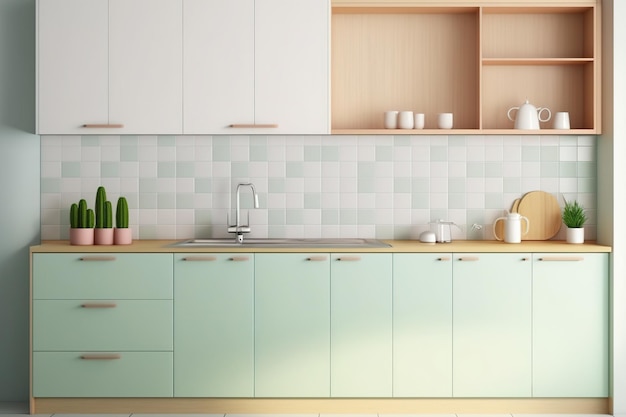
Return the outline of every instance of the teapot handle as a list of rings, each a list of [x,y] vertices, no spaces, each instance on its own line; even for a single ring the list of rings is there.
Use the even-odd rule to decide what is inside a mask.
[[[520,216],[520,220],[524,220],[526,224],[526,226],[525,231],[521,234],[524,235],[528,234],[530,225],[529,219],[528,218],[524,216]]]
[[[497,231],[496,226],[497,222],[501,220],[503,221],[507,219],[504,217],[500,217],[496,219],[493,224],[493,233],[496,239],[496,240],[501,241],[504,239],[502,238],[497,235]],[[527,223],[528,225],[528,222]]]
[[[507,116],[510,121],[515,122],[515,119],[511,117],[511,112],[514,110],[519,110],[519,107],[513,107],[509,109],[507,113]]]
[[[538,111],[538,118],[540,122],[546,122],[550,120],[551,118],[551,111],[547,108],[539,108]],[[547,111],[548,115],[547,114],[547,118],[543,119],[541,118],[541,114],[543,111]]]

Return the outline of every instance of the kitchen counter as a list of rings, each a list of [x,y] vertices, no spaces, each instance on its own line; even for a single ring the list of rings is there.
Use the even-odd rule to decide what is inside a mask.
[[[40,244],[31,247],[31,253],[97,253],[101,252],[134,253],[232,253],[240,252],[253,253],[313,253],[317,252],[326,253],[436,253],[444,252],[465,253],[475,252],[488,253],[544,252],[553,253],[610,253],[613,248],[590,241],[581,244],[569,244],[564,241],[524,241],[518,244],[509,244],[493,240],[474,241],[470,240],[459,240],[448,243],[441,243],[433,244],[410,240],[382,240],[392,246],[385,248],[263,248],[206,247],[202,248],[174,247],[170,246],[181,240],[136,240],[130,245],[109,245],[75,246],[71,245],[66,241],[45,241]]]

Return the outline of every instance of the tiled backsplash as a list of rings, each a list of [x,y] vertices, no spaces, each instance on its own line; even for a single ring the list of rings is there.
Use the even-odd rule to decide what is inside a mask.
[[[44,240],[67,239],[70,204],[84,197],[93,208],[97,186],[104,185],[114,206],[119,195],[127,196],[130,208],[130,222],[137,239],[173,239],[226,236],[227,216],[234,221],[235,189],[239,182],[253,182],[260,195],[260,209],[253,209],[249,190],[244,190],[241,199],[245,217],[248,212],[253,237],[354,237],[392,239],[415,239],[435,219],[447,219],[459,225],[452,233],[455,239],[493,239],[491,223],[527,191],[542,190],[555,194],[562,206],[563,198],[577,199],[587,208],[590,219],[586,226],[586,239],[595,239],[596,230],[596,136],[407,136],[389,136],[42,136],[41,170],[42,236]],[[564,238],[563,229],[557,237]]]

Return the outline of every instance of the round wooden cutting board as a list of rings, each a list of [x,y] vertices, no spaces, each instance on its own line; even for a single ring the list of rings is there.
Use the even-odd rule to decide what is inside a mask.
[[[533,191],[524,195],[520,201],[517,210],[519,214],[528,218],[530,225],[528,234],[522,236],[522,240],[546,240],[555,236],[559,231],[561,227],[561,210],[557,200],[553,195],[542,191]]]

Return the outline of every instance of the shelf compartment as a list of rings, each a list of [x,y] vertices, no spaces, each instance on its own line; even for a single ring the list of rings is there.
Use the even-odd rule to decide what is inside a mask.
[[[506,117],[509,108],[523,104],[526,99],[535,106],[549,108],[553,115],[560,111],[567,111],[570,115],[570,122],[572,129],[595,129],[595,115],[593,90],[593,81],[594,63],[588,63],[579,65],[561,65],[483,66],[482,103],[482,129],[513,129],[513,123]],[[552,120],[541,124],[542,129],[552,128]]]
[[[595,58],[595,50],[594,9],[590,7],[572,7],[550,8],[532,7],[534,8],[484,8],[482,12],[482,54],[484,58]]]
[[[332,129],[383,129],[383,113],[388,110],[409,110],[426,114],[426,129],[436,128],[437,112],[454,112],[454,127],[460,129],[477,129],[479,124],[478,107],[479,81],[478,8],[462,8],[446,9],[444,14],[440,8],[373,8],[364,10],[360,8],[334,8],[332,19]]]

